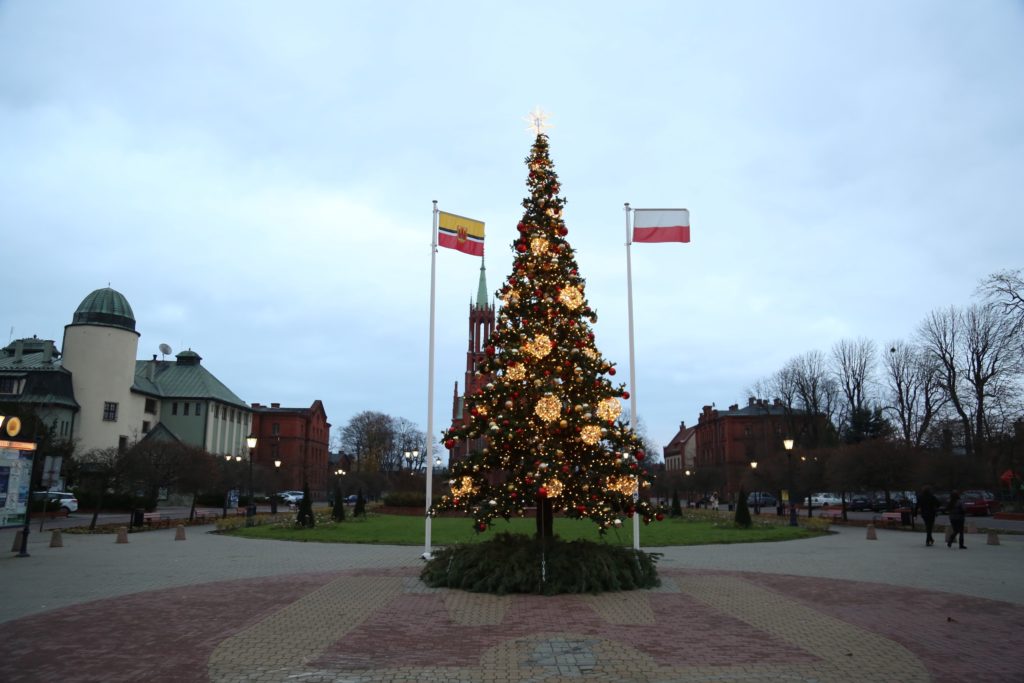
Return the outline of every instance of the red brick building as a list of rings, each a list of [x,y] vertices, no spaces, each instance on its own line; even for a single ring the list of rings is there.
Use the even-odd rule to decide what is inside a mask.
[[[469,305],[469,333],[464,384],[465,393],[460,396],[458,382],[455,383],[453,398],[452,429],[468,423],[468,417],[464,411],[465,396],[473,394],[486,383],[486,377],[476,374],[477,367],[485,358],[485,349],[490,336],[495,326],[495,305],[489,302],[485,278],[485,267],[482,259],[476,300]],[[469,442],[460,441],[449,452],[449,463],[455,462],[466,457],[469,453],[483,448],[483,437]]]
[[[699,470],[716,469],[723,483],[720,498],[731,500],[745,480],[753,462],[767,463],[770,459],[780,461],[786,458],[783,440],[804,433],[812,419],[804,411],[787,407],[778,399],[772,402],[750,397],[747,406],[741,409],[737,404],[731,405],[727,411],[720,411],[711,406],[704,406],[695,430],[696,449],[695,468]],[[813,419],[824,421],[825,417],[820,415]]]
[[[276,472],[276,490],[302,490],[304,483],[308,482],[313,500],[325,500],[328,491],[329,471],[328,453],[330,428],[322,402],[317,400],[308,408],[282,408],[279,403],[271,403],[269,407],[256,403],[252,404],[252,431],[258,440],[253,456],[253,464],[273,470],[275,461],[280,460],[282,465]]]

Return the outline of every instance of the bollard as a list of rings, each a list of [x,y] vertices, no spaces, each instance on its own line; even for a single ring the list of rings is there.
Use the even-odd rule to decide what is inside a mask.
[[[123,526],[118,528],[117,534],[116,543],[121,544],[127,544],[128,542],[127,528]]]
[[[970,534],[976,534],[978,533],[978,529],[976,524],[972,522],[967,527],[967,533]]]
[[[23,530],[19,529],[16,533],[12,547],[10,552],[20,552],[22,543],[23,534]]]
[[[61,532],[59,529],[54,529],[52,532],[51,539],[49,547],[54,548],[59,548],[63,547]]]
[[[175,541],[182,541],[186,540],[186,536],[185,529],[183,525],[179,524],[176,529]]]
[[[997,532],[990,530],[987,536],[987,545],[1000,545],[999,537]]]
[[[873,524],[868,524],[867,529],[866,540],[877,540],[876,530]]]

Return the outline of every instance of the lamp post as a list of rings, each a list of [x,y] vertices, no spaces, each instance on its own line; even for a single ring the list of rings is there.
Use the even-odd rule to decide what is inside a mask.
[[[419,455],[419,451],[414,449],[414,450],[404,452],[404,457],[406,460],[411,474],[412,472],[412,466],[413,462],[417,459]]]
[[[787,454],[788,476],[788,486],[789,488],[788,495],[790,510],[789,526],[794,527],[798,526],[797,515],[794,498],[793,485],[792,451],[794,444],[794,439],[784,439],[783,444]]]
[[[246,439],[246,443],[248,450],[249,466],[248,481],[249,497],[246,515],[246,526],[253,526],[256,509],[253,486],[253,453],[257,444],[257,438],[254,434],[250,434]]]
[[[754,492],[754,509],[755,515],[760,515],[760,496],[759,492]],[[755,460],[751,460],[750,464],[751,470],[755,472],[759,463]]]

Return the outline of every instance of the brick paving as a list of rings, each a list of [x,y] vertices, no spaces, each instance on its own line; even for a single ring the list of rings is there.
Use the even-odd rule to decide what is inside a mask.
[[[579,596],[493,596],[427,588],[418,579],[417,549],[373,546],[337,546],[243,540],[190,530],[187,542],[173,542],[174,530],[132,535],[128,545],[114,545],[112,537],[65,535],[65,548],[31,547],[32,558],[0,557],[0,681],[148,681],[401,683],[406,681],[505,682],[752,682],[937,681],[1007,682],[1024,680],[1024,651],[1007,646],[1024,628],[1019,572],[1024,541],[986,547],[975,540],[968,552],[919,547],[914,534],[880,533],[878,543],[853,532],[789,543],[660,549],[662,586],[654,590]]]

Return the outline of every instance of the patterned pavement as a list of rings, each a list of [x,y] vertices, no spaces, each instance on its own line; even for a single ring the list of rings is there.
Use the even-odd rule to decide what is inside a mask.
[[[1024,628],[1024,590],[1019,579],[1024,539],[1004,536],[1001,546],[986,546],[984,536],[968,539],[969,551],[924,548],[917,533],[880,532],[878,541],[866,541],[862,529],[846,529],[824,538],[785,543],[659,549],[662,585],[655,590],[580,596],[493,596],[427,588],[418,579],[418,548],[305,544],[246,540],[209,534],[191,527],[186,541],[174,542],[174,529],[131,535],[129,544],[115,544],[112,536],[63,536],[64,548],[48,548],[49,538],[34,538],[30,558],[0,557],[0,681],[18,681],[405,682],[687,682],[1000,681],[1024,681],[1024,652],[1006,647]],[[12,535],[0,533],[9,548]]]

